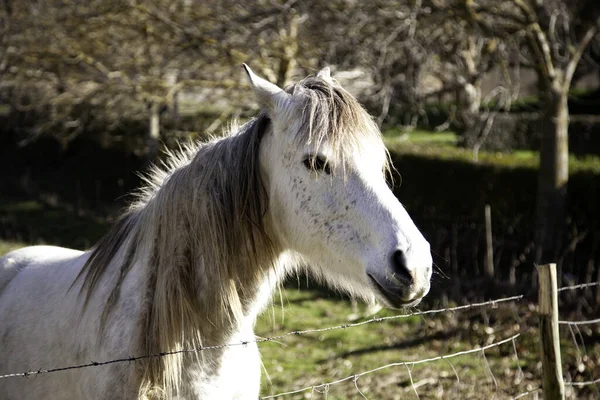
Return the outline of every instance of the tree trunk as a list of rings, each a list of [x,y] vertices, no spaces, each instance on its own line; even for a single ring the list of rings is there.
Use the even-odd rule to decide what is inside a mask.
[[[282,53],[280,57],[277,73],[277,79],[276,84],[280,87],[285,87],[290,82],[290,78],[296,67],[296,59],[298,51],[298,30],[300,22],[300,18],[297,14],[293,14],[289,23],[288,31],[282,31],[281,35],[282,45]]]
[[[461,87],[459,98],[459,110],[460,120],[463,126],[463,138],[468,147],[473,147],[478,143],[481,130],[480,111],[482,96],[481,83],[481,79],[477,79],[472,83],[464,80],[459,80]]]
[[[568,127],[569,123],[568,100],[568,85],[559,84],[560,79],[556,78],[556,82],[547,88],[544,100],[544,112],[541,123],[542,135],[540,150],[540,169],[538,175],[538,190],[536,228],[536,261],[539,265],[557,261],[564,229],[568,174]]]

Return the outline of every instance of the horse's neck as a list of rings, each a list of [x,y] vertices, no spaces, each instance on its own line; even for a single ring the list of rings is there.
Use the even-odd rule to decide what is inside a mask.
[[[251,298],[244,299],[246,303],[244,315],[240,320],[231,321],[231,325],[219,328],[229,333],[226,338],[206,338],[206,345],[217,344],[223,347],[202,351],[199,357],[187,357],[183,368],[185,372],[181,387],[181,397],[188,398],[234,398],[254,392],[258,393],[260,378],[260,358],[257,346],[255,342],[254,326],[259,314],[270,302],[274,293],[283,277],[288,257],[283,255],[274,263],[275,267],[266,274],[256,287],[244,289],[248,293],[255,293]],[[230,385],[234,380],[238,385]]]
[[[274,263],[273,262],[274,267],[266,273],[263,279],[256,288],[254,299],[250,299],[249,305],[246,310],[244,317],[246,321],[250,321],[253,325],[261,311],[265,309],[271,301],[274,293],[280,283],[283,279],[286,273],[286,270],[291,263],[290,260],[290,256],[286,253],[282,253]]]
[[[243,313],[238,320],[224,318],[220,318],[221,321],[226,321],[227,325],[219,327],[218,331],[223,332],[230,332],[234,341],[237,333],[242,332],[251,332],[259,315],[271,302],[274,293],[277,289],[282,281],[291,262],[292,257],[286,253],[281,253],[272,264],[270,269],[264,272],[259,279],[253,282],[246,282],[246,286],[239,289]],[[223,336],[217,339],[223,340]]]

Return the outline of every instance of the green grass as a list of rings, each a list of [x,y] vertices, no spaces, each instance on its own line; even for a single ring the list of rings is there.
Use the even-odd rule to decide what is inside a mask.
[[[474,164],[473,150],[456,147],[457,137],[454,132],[432,132],[419,130],[410,132],[405,132],[394,128],[384,131],[384,140],[390,152],[399,155],[408,154],[445,160],[458,160]],[[478,163],[510,168],[516,167],[539,168],[539,152],[527,150],[517,150],[510,153],[480,151],[478,155]],[[581,157],[569,155],[569,171],[589,171],[595,173],[600,173],[600,157],[591,155]]]
[[[27,244],[22,242],[0,240],[0,256],[9,252],[16,249],[27,246]]]
[[[406,142],[415,145],[426,145],[428,144],[443,148],[456,146],[457,140],[457,135],[453,132],[436,132],[421,130],[415,130],[408,132],[398,128],[391,128],[384,132],[384,138],[389,142]]]
[[[539,365],[537,319],[525,303],[486,311],[486,315],[492,322],[485,325],[480,312],[448,313],[435,316],[412,317],[313,334],[288,336],[277,341],[260,344],[264,369],[262,387],[263,396],[324,384],[390,364],[432,358],[480,347],[501,340],[521,331],[521,336],[515,340],[518,358],[511,342],[485,351],[485,358],[480,351],[446,360],[439,360],[413,366],[408,373],[406,366],[393,366],[362,376],[356,383],[366,398],[385,399],[416,399],[411,383],[411,377],[421,398],[462,398],[485,399],[494,397],[509,398],[536,387],[540,383],[541,369]],[[282,292],[283,308],[275,295],[275,305],[260,318],[255,331],[259,337],[277,336],[292,331],[348,324],[348,316],[355,313],[347,300],[318,291],[300,290],[289,287]],[[328,391],[327,399],[361,398],[352,379],[347,382],[331,385]],[[576,363],[577,350],[566,331],[562,332],[565,367],[571,374]],[[587,348],[588,359],[600,351],[600,345],[596,344]],[[283,398],[304,399],[310,394],[309,390]],[[377,317],[401,314],[400,311],[381,310]],[[578,398],[592,398],[590,393],[581,391]],[[594,376],[593,370],[586,370],[581,376]],[[366,310],[366,305],[359,304],[358,315]],[[322,393],[313,398],[326,398]]]
[[[511,327],[505,326],[498,327],[499,334],[494,339],[480,326],[475,329],[469,319],[461,323],[453,314],[437,317],[411,317],[320,333],[289,336],[278,341],[260,344],[264,367],[262,395],[274,394],[329,382],[393,363],[419,360],[470,349],[512,335]],[[287,332],[347,324],[350,316],[365,313],[367,306],[359,303],[354,311],[346,299],[316,291],[286,288],[282,293],[283,308],[276,295],[274,306],[259,319],[256,330],[258,337],[276,336]],[[437,361],[411,367],[412,382],[423,384],[418,390],[421,398],[452,395],[457,382],[452,367],[456,369],[461,381],[460,392],[465,398],[479,398],[477,392],[491,394],[493,389],[492,381],[488,374],[485,359],[478,353],[452,358],[452,365],[446,361]],[[396,366],[365,375],[357,381],[360,390],[369,398],[416,398],[411,387],[409,374],[406,366]],[[511,344],[500,350],[492,349],[485,353],[496,378],[515,365],[515,361],[503,354],[510,351]],[[350,381],[329,387],[328,399],[359,398],[354,382]],[[523,382],[520,388],[499,382],[502,393],[515,394],[525,390],[527,383]],[[534,363],[531,352],[520,358],[521,367]],[[376,317],[399,315],[401,311],[381,310]],[[309,391],[288,397],[294,399],[303,399]]]
[[[0,116],[6,116],[10,114],[11,108],[9,105],[5,104],[0,104]]]

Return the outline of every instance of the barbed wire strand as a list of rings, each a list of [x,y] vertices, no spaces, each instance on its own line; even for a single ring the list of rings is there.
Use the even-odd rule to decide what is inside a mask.
[[[580,387],[598,384],[600,383],[600,378],[590,381],[578,382],[565,382],[565,385],[570,386],[575,386]]]
[[[581,325],[587,325],[591,324],[600,323],[600,318],[592,320],[574,321],[569,321],[559,320],[558,323],[564,325],[576,326]]]
[[[187,349],[137,356],[124,357],[106,361],[91,361],[87,363],[62,367],[35,370],[31,371],[0,375],[0,379],[21,377],[72,370],[118,363],[133,362],[138,360],[161,357],[180,354],[214,350],[251,344],[275,341],[291,336],[299,336],[308,334],[319,333],[355,327],[373,323],[378,323],[391,320],[407,318],[417,316],[431,315],[443,313],[460,311],[487,306],[495,307],[499,304],[508,302],[521,300],[524,296],[522,294],[510,297],[446,308],[422,311],[385,317],[377,317],[367,320],[355,323],[350,323],[322,328],[288,332],[280,335],[252,340],[219,345],[208,346],[204,346],[192,349]]]
[[[579,284],[575,285],[562,287],[557,289],[558,293],[566,290],[572,290],[586,288],[597,286],[600,286],[600,282],[592,282],[590,283]]]
[[[332,386],[349,380],[356,379],[365,375],[369,374],[392,367],[403,366],[412,366],[425,363],[452,358],[468,354],[480,352],[509,342],[515,339],[522,334],[518,333],[508,338],[502,340],[482,347],[461,351],[455,353],[414,361],[400,362],[392,363],[382,366],[357,374],[351,375],[341,379],[323,384],[310,386],[287,392],[261,397],[260,400],[275,398],[299,393],[327,386],[328,388]]]
[[[92,361],[86,363],[62,367],[43,369],[32,371],[0,375],[0,379],[19,377],[27,377],[35,375],[113,364],[118,363],[133,362],[144,359],[168,356],[186,353],[194,353],[202,351],[221,349],[231,347],[275,341],[290,336],[296,336],[314,333],[318,333],[360,326],[372,323],[378,323],[390,320],[407,318],[415,316],[419,316],[432,315],[447,312],[453,312],[488,306],[494,307],[501,303],[512,301],[517,301],[523,299],[524,295],[517,295],[510,297],[452,307],[445,308],[384,317],[378,317],[356,323],[352,323],[322,328],[288,332],[284,334],[265,338],[258,338],[254,340],[219,345],[207,346],[192,349],[188,349],[137,356],[132,356],[119,358],[106,361]],[[558,289],[559,292],[566,290],[581,289],[600,285],[600,282],[592,282],[590,283],[582,284],[563,287]],[[562,324],[575,325],[591,324],[600,322],[600,319],[585,321],[558,321]]]
[[[541,391],[542,389],[543,388],[539,387],[538,388],[526,391],[512,398],[512,400],[515,400],[520,399],[526,396],[528,396],[534,393]]]

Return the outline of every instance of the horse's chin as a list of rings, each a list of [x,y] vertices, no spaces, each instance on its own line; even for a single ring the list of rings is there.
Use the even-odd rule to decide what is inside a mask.
[[[387,288],[378,282],[371,274],[367,274],[371,283],[371,286],[376,298],[384,305],[389,308],[399,309],[413,307],[417,305],[422,301],[422,297],[414,299],[408,300],[404,300],[401,296],[402,290],[400,290],[396,287],[392,288],[396,290],[394,290]]]

